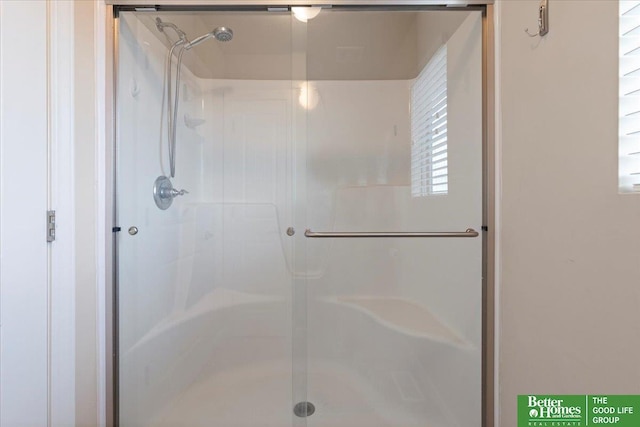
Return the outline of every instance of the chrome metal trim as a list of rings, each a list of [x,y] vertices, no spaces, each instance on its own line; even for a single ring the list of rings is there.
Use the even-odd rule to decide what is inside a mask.
[[[493,5],[487,5],[483,14],[483,68],[483,178],[483,223],[487,228],[483,229],[482,254],[482,269],[483,273],[482,288],[482,427],[493,427],[497,423],[494,416],[495,410],[495,352],[495,263],[496,237],[496,157],[495,136],[496,130],[495,103],[495,92],[496,88],[495,75],[495,43],[494,16],[495,10]]]
[[[315,232],[309,229],[305,230],[305,237],[310,238],[471,238],[479,236],[478,232],[472,228],[468,228],[463,232]]]
[[[119,269],[119,260],[120,254],[119,247],[120,233],[112,233],[112,273],[113,285],[110,296],[113,316],[110,323],[112,340],[109,357],[111,364],[111,375],[113,380],[111,398],[111,413],[107,412],[113,427],[118,427],[120,423],[119,415],[120,373],[119,320],[119,288],[120,284]],[[112,138],[111,142],[112,168],[113,177],[111,182],[112,188],[112,216],[113,226],[118,226],[119,218],[118,180],[119,168],[118,156],[120,139],[118,133],[119,128],[118,109],[119,99],[118,95],[119,79],[119,54],[120,18],[118,8],[111,8],[112,26],[106,30],[111,31],[112,43],[111,50],[112,54],[111,75],[112,103]],[[109,419],[106,426],[110,426]]]

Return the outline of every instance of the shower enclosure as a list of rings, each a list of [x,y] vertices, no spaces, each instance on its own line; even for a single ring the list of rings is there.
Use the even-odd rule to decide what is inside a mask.
[[[119,426],[322,427],[374,427],[481,426],[483,398],[483,248],[486,241],[483,162],[483,8],[333,7],[316,8],[261,7],[140,10],[116,7],[116,110],[114,342],[115,418]]]

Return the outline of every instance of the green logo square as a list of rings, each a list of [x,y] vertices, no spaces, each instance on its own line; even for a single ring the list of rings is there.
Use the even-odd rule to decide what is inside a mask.
[[[634,427],[640,427],[640,395],[518,395],[518,427],[580,427],[597,426]]]

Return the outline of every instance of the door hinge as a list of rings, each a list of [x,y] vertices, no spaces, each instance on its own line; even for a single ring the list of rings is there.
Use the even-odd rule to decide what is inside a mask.
[[[56,226],[55,221],[56,221],[55,210],[50,210],[48,211],[47,212],[47,234],[46,236],[47,242],[51,242],[55,241]]]

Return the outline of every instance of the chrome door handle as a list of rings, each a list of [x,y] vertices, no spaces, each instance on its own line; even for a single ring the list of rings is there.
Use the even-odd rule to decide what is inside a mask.
[[[468,228],[463,232],[315,232],[309,229],[305,230],[305,236],[309,238],[396,238],[465,238],[476,237],[480,234],[472,228]]]

